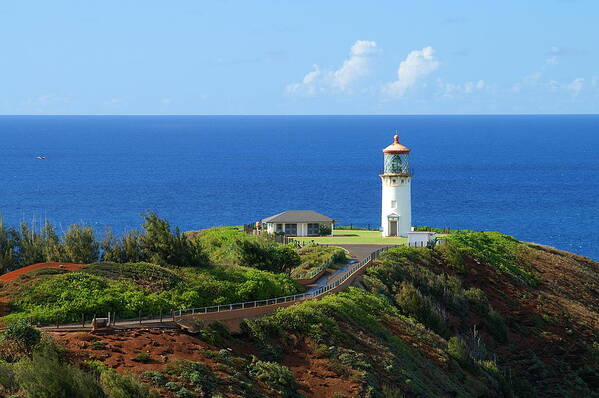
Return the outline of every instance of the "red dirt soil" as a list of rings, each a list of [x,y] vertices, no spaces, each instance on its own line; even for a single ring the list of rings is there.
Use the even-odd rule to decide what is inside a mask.
[[[57,262],[49,262],[47,263],[40,263],[24,267],[0,276],[0,281],[5,282],[11,282],[15,280],[20,276],[34,270],[46,268],[62,268],[71,271],[79,270],[86,265],[80,264]]]

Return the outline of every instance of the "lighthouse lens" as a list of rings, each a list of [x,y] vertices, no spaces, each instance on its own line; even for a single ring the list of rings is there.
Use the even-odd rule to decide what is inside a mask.
[[[385,174],[408,174],[408,160],[407,155],[401,154],[386,154],[385,157],[385,164],[384,170]]]

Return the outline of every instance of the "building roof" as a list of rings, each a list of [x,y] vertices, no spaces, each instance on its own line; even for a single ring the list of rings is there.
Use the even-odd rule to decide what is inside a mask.
[[[314,211],[310,210],[290,210],[269,217],[262,220],[263,223],[306,223],[329,222],[334,222],[335,220],[329,217]]]
[[[395,134],[394,139],[394,143],[386,147],[383,151],[386,154],[406,154],[410,152],[410,149],[399,143],[399,136]]]

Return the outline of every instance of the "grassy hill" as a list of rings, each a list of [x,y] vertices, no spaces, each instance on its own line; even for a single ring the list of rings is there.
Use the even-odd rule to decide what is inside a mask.
[[[282,309],[269,316],[243,322],[241,334],[231,335],[221,324],[204,325],[198,334],[190,335],[176,331],[131,331],[108,335],[54,333],[33,344],[26,326],[6,333],[0,346],[0,357],[8,362],[0,364],[0,393],[26,395],[50,387],[29,380],[31,374],[50,374],[73,391],[82,391],[78,380],[87,379],[87,396],[141,397],[150,394],[145,388],[151,388],[168,397],[486,397],[595,397],[599,388],[599,264],[579,256],[540,245],[521,242],[500,233],[464,231],[448,234],[448,244],[435,249],[402,247],[390,250],[376,260],[360,281],[346,291]],[[128,292],[141,291],[160,296],[184,286],[207,301],[238,294],[242,286],[254,286],[251,272],[261,272],[259,280],[271,280],[273,289],[294,288],[282,274],[237,267],[226,232],[207,232],[202,243],[212,261],[218,258],[227,265],[219,268],[185,269],[144,264],[94,264],[69,273],[25,275],[19,284],[4,286],[2,291],[20,305],[19,312],[32,311],[36,304],[78,302],[68,295],[87,290],[81,286],[105,286],[97,291],[129,297]],[[71,363],[56,374],[56,363]],[[218,290],[211,283],[226,283],[226,289]]]

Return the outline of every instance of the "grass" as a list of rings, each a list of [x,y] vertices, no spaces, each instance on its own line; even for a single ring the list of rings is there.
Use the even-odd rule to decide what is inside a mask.
[[[353,229],[355,230],[337,230],[333,231],[333,236],[311,237],[299,237],[294,239],[304,243],[308,243],[313,241],[320,244],[366,244],[395,245],[407,243],[407,238],[399,237],[382,237],[380,231],[360,230]]]

